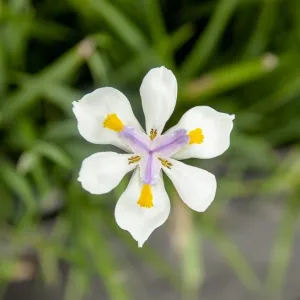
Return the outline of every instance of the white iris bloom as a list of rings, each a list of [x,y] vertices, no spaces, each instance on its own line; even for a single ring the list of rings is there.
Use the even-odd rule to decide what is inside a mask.
[[[130,104],[126,96],[116,89],[109,87],[100,88],[91,93],[86,95],[79,101],[73,103],[73,111],[77,119],[79,132],[87,141],[97,144],[111,144],[125,150],[127,154],[120,154],[112,152],[104,152],[94,154],[84,160],[78,178],[83,188],[92,194],[101,194],[108,193],[119,184],[125,174],[135,169],[128,186],[118,201],[115,210],[116,223],[123,229],[128,231],[141,247],[155,229],[165,222],[170,212],[170,202],[163,183],[162,170],[169,176],[182,200],[192,209],[199,212],[205,211],[214,199],[217,185],[215,176],[205,170],[185,164],[177,160],[192,158],[208,159],[220,155],[227,150],[230,144],[230,134],[232,130],[234,116],[219,112],[207,106],[198,106],[189,110],[183,115],[178,124],[162,134],[164,127],[174,110],[177,96],[177,82],[173,72],[163,67],[151,69],[143,80],[140,90],[146,125],[146,134],[134,115]]]

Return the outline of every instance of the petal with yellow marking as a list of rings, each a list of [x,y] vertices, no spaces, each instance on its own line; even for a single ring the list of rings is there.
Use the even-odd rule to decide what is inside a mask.
[[[230,144],[230,136],[233,126],[234,115],[230,115],[225,113],[221,113],[207,106],[198,106],[187,111],[176,125],[169,130],[172,131],[181,128],[185,129],[189,133],[190,139],[190,144],[184,147],[171,157],[177,159],[200,158],[205,159],[212,158],[220,155],[226,151]]]
[[[170,210],[170,202],[163,183],[162,176],[157,184],[151,187],[152,200],[153,206],[150,208],[141,207],[137,202],[141,195],[141,191],[143,190],[143,186],[138,169],[134,173],[129,183],[127,188],[121,196],[117,203],[115,210],[115,216],[117,224],[123,229],[128,231],[138,243],[139,247],[142,247],[144,243],[155,229],[163,224],[169,216]],[[149,196],[149,192],[145,187],[144,192],[146,197],[143,201]]]
[[[112,114],[116,114],[119,120],[125,125],[134,127],[139,130],[143,131],[143,130],[134,115],[129,101],[126,96],[116,89],[109,87],[105,87],[96,90],[86,95],[78,101],[73,101],[73,111],[77,120],[78,129],[81,135],[89,142],[97,144],[112,144],[126,151],[130,151],[130,150],[119,135],[119,131],[109,130],[102,125],[107,116]],[[115,129],[120,130],[120,124],[114,124]]]

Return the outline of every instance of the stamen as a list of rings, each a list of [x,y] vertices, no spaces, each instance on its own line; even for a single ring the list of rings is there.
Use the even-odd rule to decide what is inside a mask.
[[[142,207],[146,208],[150,208],[153,207],[153,197],[152,193],[151,186],[150,184],[144,184],[138,201],[137,204],[138,204]]]
[[[124,126],[124,125],[120,119],[118,118],[117,114],[113,113],[114,114],[108,114],[103,123],[103,126],[106,128],[119,132],[123,130]]]
[[[150,134],[151,135],[149,135],[151,140],[154,140],[157,135],[157,130],[155,129],[151,129]]]
[[[129,158],[128,159],[128,164],[132,164],[137,162],[141,160],[141,157],[139,156],[133,156]]]
[[[197,128],[193,130],[188,133],[189,137],[190,137],[189,144],[201,144],[203,142],[204,138],[204,136],[201,129],[199,128]]]
[[[163,166],[169,168],[167,169],[171,169],[172,165],[173,167],[172,163],[165,159],[159,158],[158,158],[161,162]]]

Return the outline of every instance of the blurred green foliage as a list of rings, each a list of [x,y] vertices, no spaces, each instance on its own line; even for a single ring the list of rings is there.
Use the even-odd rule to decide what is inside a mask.
[[[18,278],[22,264],[21,255],[29,248],[35,249],[39,255],[43,279],[50,284],[59,281],[58,261],[62,259],[72,264],[64,299],[81,299],[89,288],[91,278],[95,274],[103,278],[108,297],[119,300],[132,299],[130,289],[116,277],[124,262],[111,251],[110,235],[114,234],[138,257],[153,268],[161,279],[191,295],[197,293],[205,275],[201,254],[202,236],[210,239],[244,285],[254,292],[261,285],[268,290],[280,290],[284,281],[291,250],[299,208],[300,158],[300,0],[188,0],[182,1],[136,0],[67,0],[54,2],[49,0],[0,0],[0,181],[1,211],[0,278],[4,289],[6,282]],[[207,169],[217,172],[219,187],[216,200],[206,214],[190,216],[192,222],[186,229],[188,245],[179,255],[182,272],[174,272],[174,267],[168,264],[157,251],[148,245],[139,250],[135,242],[113,222],[113,206],[127,183],[127,178],[112,194],[94,197],[83,191],[77,182],[78,169],[83,158],[106,147],[88,144],[78,135],[70,104],[92,88],[110,85],[122,90],[129,98],[139,119],[143,122],[138,92],[142,78],[151,67],[164,65],[173,70],[177,77],[180,93],[176,110],[169,124],[174,124],[189,107],[206,104],[218,110],[237,115],[230,150],[218,159],[201,162]],[[286,198],[286,211],[278,228],[278,238],[274,244],[269,271],[265,282],[259,282],[253,269],[244,256],[218,224],[219,213],[229,200],[250,197],[269,202],[280,193]],[[43,225],[51,215],[53,223],[50,227]],[[173,189],[168,185],[169,192],[174,195]]]

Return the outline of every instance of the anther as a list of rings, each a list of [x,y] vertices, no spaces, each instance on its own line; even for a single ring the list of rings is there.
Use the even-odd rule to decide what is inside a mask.
[[[159,158],[158,158],[161,162],[161,164],[165,167],[169,169],[172,169],[170,168],[174,165],[172,163],[165,159]]]
[[[132,164],[137,162],[141,160],[141,157],[139,156],[133,156],[129,158],[128,159],[128,164]]]
[[[150,131],[150,135],[149,135],[151,140],[154,140],[157,135],[157,130],[155,129],[151,129]]]

